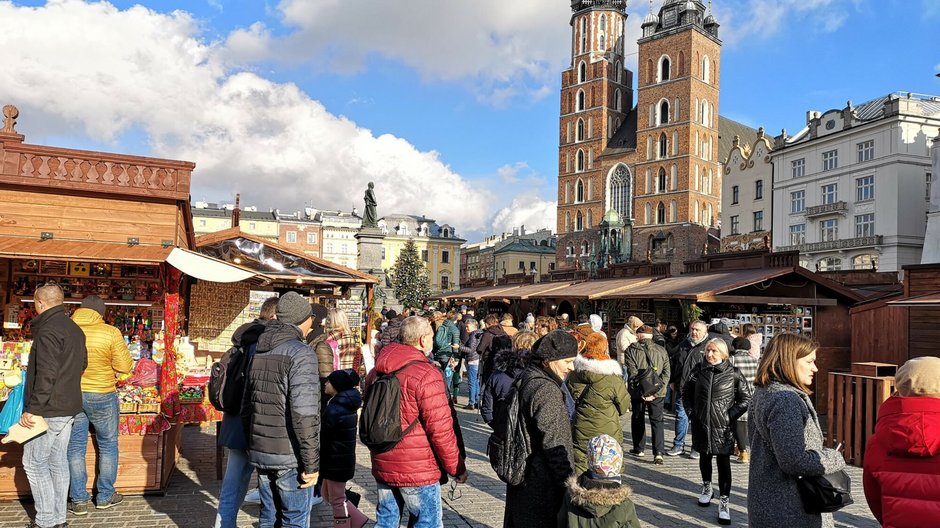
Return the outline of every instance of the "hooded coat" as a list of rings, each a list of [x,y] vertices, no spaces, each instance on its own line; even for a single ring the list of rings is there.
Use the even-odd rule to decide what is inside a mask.
[[[622,367],[615,359],[599,360],[578,356],[574,363],[575,370],[568,378],[567,383],[572,396],[576,402],[575,411],[572,426],[575,468],[576,475],[587,471],[586,451],[588,442],[595,436],[606,434],[623,443],[623,430],[619,418],[629,412],[631,405],[624,381]]]
[[[867,501],[876,519],[886,528],[912,528],[924,526],[927,518],[940,523],[940,398],[915,396],[904,397],[894,396],[884,402],[880,408],[874,436],[869,440],[864,459],[864,490]]]
[[[526,463],[524,481],[518,486],[507,485],[506,506],[504,514],[504,528],[551,527],[557,523],[557,515],[563,505],[565,489],[564,482],[573,474],[572,449],[572,434],[565,396],[561,385],[565,383],[539,363],[533,363],[520,373],[519,406],[531,443],[532,452]]]
[[[358,415],[358,411],[362,404],[362,398],[357,388],[351,388],[338,393],[330,399],[323,414],[323,419],[321,431],[321,466],[320,477],[331,481],[344,482],[351,480],[355,474]]]
[[[449,319],[445,319],[436,330],[434,336],[434,350],[433,354],[434,360],[440,363],[448,361],[457,354],[458,350],[451,345],[460,345],[460,333],[455,323]]]
[[[631,499],[632,489],[628,486],[615,481],[609,481],[591,478],[587,473],[578,478],[570,477],[566,483],[566,493],[564,507],[559,513],[557,527],[562,528],[640,528],[641,525],[637,516],[635,506]]]
[[[479,343],[482,338],[484,331],[479,329],[468,333],[465,341],[463,341],[458,350],[460,358],[468,362],[480,362],[480,356],[477,350]]]
[[[480,367],[481,381],[485,383],[493,371],[493,361],[495,354],[499,349],[494,340],[499,337],[509,338],[503,326],[496,324],[485,329],[476,350],[480,356],[481,365]]]
[[[692,430],[693,448],[700,453],[716,455],[730,455],[734,453],[734,445],[733,422],[747,411],[751,398],[750,386],[741,373],[726,360],[716,365],[704,361],[694,370],[690,379],[683,389],[683,403],[689,416]]]
[[[833,527],[832,514],[805,514],[797,486],[796,476],[819,476],[843,469],[845,465],[842,455],[835,450],[823,448],[823,435],[816,412],[808,395],[793,386],[776,382],[755,389],[749,410],[749,430],[751,453],[749,472],[747,503],[748,522],[750,526],[765,528],[806,528]]]
[[[243,450],[247,449],[247,440],[240,415],[231,413],[223,413],[223,418],[220,425],[218,441],[219,446]],[[232,335],[232,345],[241,349],[243,353],[248,354],[249,362],[248,368],[250,371],[250,362],[255,353],[258,340],[265,328],[267,321],[256,320],[239,326]]]
[[[496,353],[494,360],[494,371],[483,387],[481,406],[481,415],[485,422],[492,427],[494,419],[502,415],[513,391],[512,385],[517,376],[525,369],[529,354],[529,350],[519,350],[505,349]]]

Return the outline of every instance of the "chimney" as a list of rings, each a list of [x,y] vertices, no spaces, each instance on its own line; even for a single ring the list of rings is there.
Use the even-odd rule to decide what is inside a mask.
[[[236,194],[235,206],[232,212],[232,228],[239,227],[241,210],[240,207],[240,193]]]

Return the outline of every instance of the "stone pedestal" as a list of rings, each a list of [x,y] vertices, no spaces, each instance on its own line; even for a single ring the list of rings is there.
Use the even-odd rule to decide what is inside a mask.
[[[380,279],[375,288],[375,307],[378,312],[383,305],[400,312],[401,307],[392,289],[382,264],[382,249],[385,236],[381,230],[376,228],[363,228],[355,235],[358,245],[358,270],[368,273]],[[353,295],[363,295],[364,288],[357,288],[353,290]]]

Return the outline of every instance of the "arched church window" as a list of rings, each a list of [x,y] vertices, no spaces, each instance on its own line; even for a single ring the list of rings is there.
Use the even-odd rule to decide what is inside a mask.
[[[660,65],[659,78],[660,82],[666,81],[670,80],[671,71],[670,70],[671,65],[668,56],[663,56],[660,61]]]
[[[575,202],[580,203],[584,202],[584,185],[582,180],[578,179],[576,183],[576,191]]]
[[[662,100],[659,106],[659,125],[667,124],[670,122],[669,107],[669,102],[666,100]]]
[[[585,108],[585,93],[583,90],[579,90],[577,96],[577,111],[583,111]]]
[[[576,157],[576,172],[580,172],[584,171],[584,153],[582,150],[578,150]]]
[[[586,81],[586,66],[585,62],[582,61],[579,65],[578,74],[578,83],[582,83]]]
[[[577,122],[576,129],[576,141],[584,141],[584,120],[579,118]]]
[[[664,224],[666,221],[666,209],[664,203],[660,202],[657,208],[657,224]]]
[[[707,55],[703,56],[702,73],[702,78],[705,83],[710,83],[710,61]]]
[[[668,153],[668,142],[665,133],[661,133],[659,144],[659,159],[667,157]]]
[[[576,215],[576,220],[575,231],[579,231],[583,230],[583,216],[582,214],[579,210]]]
[[[622,219],[626,220],[632,217],[632,213],[630,209],[632,200],[631,179],[628,169],[625,165],[619,164],[613,171],[610,177],[607,196],[610,198],[609,209],[613,209],[619,214]]]
[[[657,187],[656,191],[659,193],[666,192],[667,188],[667,177],[665,169],[661,167],[658,174],[657,181]]]

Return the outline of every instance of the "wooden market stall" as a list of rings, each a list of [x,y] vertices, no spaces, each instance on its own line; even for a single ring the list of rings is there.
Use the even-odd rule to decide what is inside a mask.
[[[195,244],[188,201],[193,163],[27,144],[15,130],[16,108],[4,107],[6,119],[0,134],[0,304],[3,310],[3,358],[13,361],[17,368],[27,363],[31,336],[30,322],[34,316],[32,293],[38,285],[56,281],[66,294],[66,311],[71,312],[85,296],[95,294],[106,300],[106,320],[120,329],[131,343],[132,355],[145,351],[163,362],[156,389],[134,388],[132,397],[122,392],[117,490],[127,494],[164,491],[177,459],[181,428],[175,341],[181,330],[186,307],[180,292],[185,290],[189,276],[205,274],[220,280],[241,280],[254,274],[189,251]],[[21,447],[14,444],[0,445],[0,498],[28,495],[30,491],[21,463]],[[94,449],[88,449],[89,474],[94,476]],[[0,400],[5,400],[10,388],[0,388]],[[153,350],[141,346],[153,341]]]

